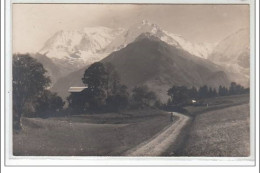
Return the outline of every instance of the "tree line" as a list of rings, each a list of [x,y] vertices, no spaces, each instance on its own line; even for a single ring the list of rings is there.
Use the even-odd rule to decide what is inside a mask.
[[[88,87],[81,92],[73,92],[67,97],[68,107],[64,108],[65,101],[56,93],[52,92],[48,89],[50,85],[51,81],[47,74],[47,73],[42,64],[28,54],[13,54],[13,125],[14,129],[18,130],[22,128],[21,119],[22,116],[33,117],[40,117],[44,118],[49,116],[66,115],[86,113],[109,112],[115,112],[126,109],[141,109],[149,107],[152,108],[163,108],[162,104],[155,93],[146,86],[137,86],[131,89],[122,84],[119,76],[112,64],[98,62],[94,63],[87,68],[82,78],[82,82]],[[170,98],[168,101],[167,105],[174,105],[181,106],[189,103],[192,99],[197,100],[213,97],[248,93],[249,89],[233,82],[229,87],[221,86],[217,89],[209,87],[207,85],[197,88],[193,87],[189,88],[184,86],[172,86],[167,93]]]
[[[189,88],[185,86],[174,86],[168,90],[168,94],[170,97],[167,103],[167,105],[174,105],[179,106],[184,105],[191,102],[193,100],[200,100],[202,99],[215,97],[233,95],[244,94],[249,93],[249,88],[245,88],[242,86],[233,82],[232,81],[229,87],[222,86],[220,85],[217,89],[210,87],[206,85],[199,87],[198,89],[194,87]]]
[[[13,54],[13,68],[12,72],[13,80],[12,86],[13,90],[13,127],[16,131],[22,128],[21,117],[23,116],[36,117],[43,117],[53,114],[62,110],[65,102],[57,94],[52,92],[48,90],[51,82],[50,78],[46,75],[47,71],[44,68],[42,64],[28,54]]]
[[[119,76],[114,67],[109,63],[104,64],[100,62],[96,62],[91,65],[85,72],[81,82],[88,87],[81,92],[77,92],[71,93],[67,99],[69,104],[68,109],[71,114],[78,114],[88,112],[96,113],[97,112],[105,112],[118,111],[129,108],[137,109],[147,107],[155,107],[159,101],[155,93],[149,90],[147,86],[139,86],[133,88],[131,94],[128,91],[128,89],[125,85],[121,84]]]
[[[68,103],[68,108],[64,108],[65,102],[62,98],[55,93],[50,91],[49,88],[51,81],[47,74],[47,73],[42,64],[28,54],[13,54],[13,78],[12,82],[13,94],[12,92],[13,100],[13,126],[14,130],[20,130],[22,127],[21,117],[37,117],[46,118],[50,116],[77,114],[88,112],[92,113],[117,111],[128,108],[137,109],[147,107],[154,107],[159,102],[155,93],[151,91],[145,86],[134,87],[130,95],[127,88],[127,87],[121,84],[120,81],[119,76],[111,64],[103,64],[99,62],[93,64],[86,70],[82,79],[83,83],[89,87],[80,93],[71,93],[67,99]]]

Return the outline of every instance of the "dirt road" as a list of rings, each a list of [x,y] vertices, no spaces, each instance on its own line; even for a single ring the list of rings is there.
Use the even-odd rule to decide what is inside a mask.
[[[173,112],[174,115],[177,120],[173,122],[173,124],[159,134],[153,138],[140,144],[136,147],[132,149],[127,151],[124,155],[129,156],[160,156],[164,151],[168,149],[168,148],[177,138],[182,129],[189,120],[190,119],[189,117],[179,113]]]

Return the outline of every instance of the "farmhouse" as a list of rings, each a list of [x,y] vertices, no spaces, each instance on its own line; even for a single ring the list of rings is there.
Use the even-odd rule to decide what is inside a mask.
[[[68,91],[68,92],[73,93],[80,93],[84,91],[84,90],[88,88],[89,87],[70,87]]]
[[[191,100],[194,105],[197,101],[194,99]]]

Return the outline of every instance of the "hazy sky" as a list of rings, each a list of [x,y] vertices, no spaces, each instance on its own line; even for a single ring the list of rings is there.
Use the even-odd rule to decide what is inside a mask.
[[[54,33],[60,30],[74,30],[89,26],[125,27],[145,19],[151,22],[157,24],[166,31],[181,35],[188,40],[195,42],[200,42],[215,43],[219,41],[229,34],[241,28],[249,28],[249,5],[124,5],[120,4],[108,5],[101,4],[97,5],[83,4],[13,4],[13,52],[18,52],[22,53],[29,52],[34,52],[40,50],[47,39],[51,37]]]

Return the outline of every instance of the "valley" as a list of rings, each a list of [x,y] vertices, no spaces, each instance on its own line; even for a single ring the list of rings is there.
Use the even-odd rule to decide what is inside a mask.
[[[249,86],[249,51],[248,29],[241,29],[222,39],[217,44],[203,43],[195,43],[177,34],[168,32],[159,26],[148,21],[144,20],[125,28],[113,28],[98,26],[69,31],[63,30],[57,32],[47,40],[42,49],[29,55],[38,62],[38,66],[43,67],[42,73],[48,84],[48,75],[52,82],[25,105],[21,110],[20,119],[21,130],[13,133],[13,155],[18,156],[232,156],[245,157],[250,155],[249,126],[249,95],[250,91]],[[24,55],[25,62],[31,58]],[[20,59],[17,55],[18,66]],[[49,108],[54,112],[49,113]],[[61,106],[56,108],[55,104]],[[242,43],[238,41],[246,40]],[[75,89],[69,91],[71,87]],[[21,92],[17,92],[19,97]],[[42,111],[40,115],[36,113]]]
[[[81,80],[85,70],[93,63],[99,61],[106,63],[111,63],[117,70],[122,81],[130,90],[135,86],[147,85],[152,91],[156,92],[162,102],[166,102],[168,99],[166,91],[173,85],[183,85],[189,87],[198,87],[206,85],[217,89],[219,85],[228,86],[233,81],[238,83],[246,87],[249,85],[249,65],[247,61],[249,59],[248,50],[249,42],[244,42],[240,44],[237,40],[247,38],[248,33],[247,29],[242,29],[221,40],[216,46],[207,46],[207,44],[193,43],[179,35],[171,33],[162,29],[161,27],[146,20],[132,25],[128,28],[122,28],[114,29],[103,27],[87,27],[81,30],[75,31],[58,31],[52,38],[48,39],[43,47],[38,53],[32,55],[42,63],[47,70],[52,82],[50,89],[59,94],[64,100],[69,95],[68,88],[74,86],[84,86]]]
[[[14,142],[14,155],[33,156],[124,156],[208,156],[248,156],[249,152],[249,116],[248,95],[242,95],[240,96],[230,96],[228,97],[208,99],[207,102],[212,104],[209,110],[207,106],[199,107],[191,107],[187,108],[189,116],[176,113],[173,113],[173,121],[170,120],[171,113],[158,110],[150,109],[145,110],[125,111],[118,114],[114,113],[85,115],[73,115],[69,117],[51,117],[46,119],[36,118],[23,118],[23,131],[19,133],[14,134],[13,138]]]

